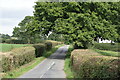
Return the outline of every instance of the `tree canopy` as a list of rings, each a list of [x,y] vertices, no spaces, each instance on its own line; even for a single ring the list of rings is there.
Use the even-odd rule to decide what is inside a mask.
[[[64,34],[69,36],[69,40],[73,41],[77,46],[83,47],[87,47],[87,44],[92,43],[94,39],[99,38],[97,37],[102,37],[103,39],[114,40],[112,41],[117,41],[118,35],[117,30],[118,30],[120,19],[119,21],[120,15],[120,9],[118,5],[120,5],[120,2],[105,2],[107,3],[99,2],[101,3],[95,2],[58,2],[36,2],[34,15],[36,20],[40,21],[40,24],[43,24],[38,27],[42,27],[44,34],[49,34],[49,31],[52,31],[58,34]]]
[[[120,2],[36,2],[36,4],[34,7],[34,16],[32,17],[27,16],[20,24],[19,22],[20,30],[18,27],[14,29],[14,35],[16,34],[15,30],[19,29],[21,32],[22,27],[24,28],[23,30],[25,31],[26,35],[34,36],[36,34],[40,33],[45,36],[49,36],[50,32],[55,33],[51,35],[50,36],[55,36],[63,35],[65,36],[64,40],[67,41],[71,42],[75,44],[75,46],[80,47],[87,48],[88,46],[88,44],[92,44],[98,37],[103,37],[101,38],[115,41],[120,41],[119,35],[120,37],[120,31],[119,33],[120,27]],[[58,35],[56,35],[57,33]],[[52,37],[48,37],[50,38]]]

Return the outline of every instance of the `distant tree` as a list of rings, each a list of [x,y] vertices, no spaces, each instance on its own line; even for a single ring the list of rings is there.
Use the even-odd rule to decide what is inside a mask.
[[[18,37],[20,41],[21,40],[22,40],[28,43],[38,43],[39,40],[40,42],[45,39],[46,39],[46,36],[41,33],[41,27],[38,26],[40,26],[38,21],[33,18],[35,17],[31,16],[27,16],[18,24],[19,26],[20,27],[15,27],[13,32],[13,36],[16,37]]]
[[[11,36],[7,34],[1,34],[0,32],[0,43],[5,43],[7,39],[11,39]]]

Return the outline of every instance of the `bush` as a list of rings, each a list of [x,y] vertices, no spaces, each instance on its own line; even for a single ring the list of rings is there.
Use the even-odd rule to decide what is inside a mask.
[[[35,48],[35,53],[36,57],[38,57],[42,56],[45,51],[46,47],[45,48],[45,44],[36,44],[32,46]]]
[[[46,42],[48,42],[52,43],[52,47],[54,47],[61,44],[65,44],[62,42],[54,41],[50,40],[46,40]]]
[[[74,72],[74,76],[77,78],[118,78],[119,76],[118,72],[120,71],[118,64],[120,63],[120,60],[118,60],[118,57],[103,56],[95,52],[88,50],[75,50],[70,54],[72,54],[71,56],[71,60],[72,68]]]
[[[48,51],[52,49],[52,43],[50,42],[45,41],[47,42],[45,42],[46,50],[48,50]]]
[[[95,49],[106,50],[113,51],[120,52],[120,44],[119,43],[115,43],[114,45],[110,43],[95,43],[94,46]]]
[[[6,43],[10,44],[11,42],[12,44],[12,40],[10,39],[6,39],[5,42]]]
[[[5,39],[4,38],[0,38],[0,43],[5,43]]]
[[[32,61],[35,57],[35,49],[32,47],[20,47],[22,48],[17,48],[12,50],[12,51],[5,54],[3,54],[2,61],[2,71],[5,72],[9,71],[20,66]]]

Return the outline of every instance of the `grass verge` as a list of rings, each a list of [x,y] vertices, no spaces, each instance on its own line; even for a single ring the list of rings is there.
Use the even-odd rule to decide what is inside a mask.
[[[120,57],[120,52],[110,51],[103,50],[95,49],[93,50],[95,51],[101,54],[101,55],[108,56],[116,57]]]
[[[71,69],[71,62],[70,57],[71,53],[73,50],[73,46],[71,44],[70,46],[67,53],[66,52],[66,57],[65,61],[64,70],[66,74],[66,78],[74,78],[73,73]]]
[[[52,50],[46,52],[45,55],[44,55],[41,57],[35,58],[35,60],[33,60],[33,61],[18,68],[14,70],[10,71],[6,73],[5,74],[3,77],[4,78],[16,78],[28,71],[35,67],[36,66],[47,57],[48,57],[53,53],[60,47],[64,45],[62,44],[63,45],[54,46],[56,47],[52,48]]]

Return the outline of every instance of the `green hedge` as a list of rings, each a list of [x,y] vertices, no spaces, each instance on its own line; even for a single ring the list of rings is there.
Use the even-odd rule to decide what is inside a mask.
[[[95,43],[94,46],[95,49],[106,50],[113,51],[120,52],[120,43],[116,43],[112,45],[111,43]]]
[[[1,42],[11,44],[23,44],[28,43],[26,41],[13,39],[5,39]]]
[[[7,53],[2,55],[2,60],[1,58],[0,62],[2,62],[2,66],[1,64],[2,68],[2,72],[6,72],[21,66],[27,63],[32,61],[32,60],[36,58],[34,57],[40,57],[41,56],[47,51],[52,49],[52,47],[54,47],[60,44],[64,44],[62,42],[52,41],[44,41],[46,42],[32,45],[32,47],[25,47],[15,48],[9,52],[7,52]]]
[[[32,46],[35,48],[35,53],[36,57],[39,57],[43,55],[43,54],[46,50],[45,44],[36,44]]]
[[[97,53],[90,50],[75,50],[70,54],[72,54],[71,57],[71,61],[72,69],[74,72],[75,79],[76,78],[95,78],[99,79],[106,78],[118,78],[119,76],[120,67],[117,65],[120,64],[120,60],[118,60],[118,57],[103,56]]]
[[[32,61],[35,57],[35,49],[32,47],[20,47],[22,48],[17,48],[12,50],[12,51],[7,53],[2,56],[2,71],[5,72],[9,71],[20,66]]]
[[[32,46],[36,49],[35,50],[36,57],[39,57],[43,55],[45,51],[49,51],[50,50],[54,47],[58,45],[62,44],[64,43],[60,42],[49,40],[47,40],[43,43],[39,43]]]
[[[48,42],[52,43],[52,47],[54,47],[61,44],[64,44],[64,42],[53,41],[51,40],[46,40],[46,42]]]
[[[44,43],[46,47],[46,51],[47,49],[48,51],[52,49],[52,42],[46,41],[44,42],[46,43]]]

